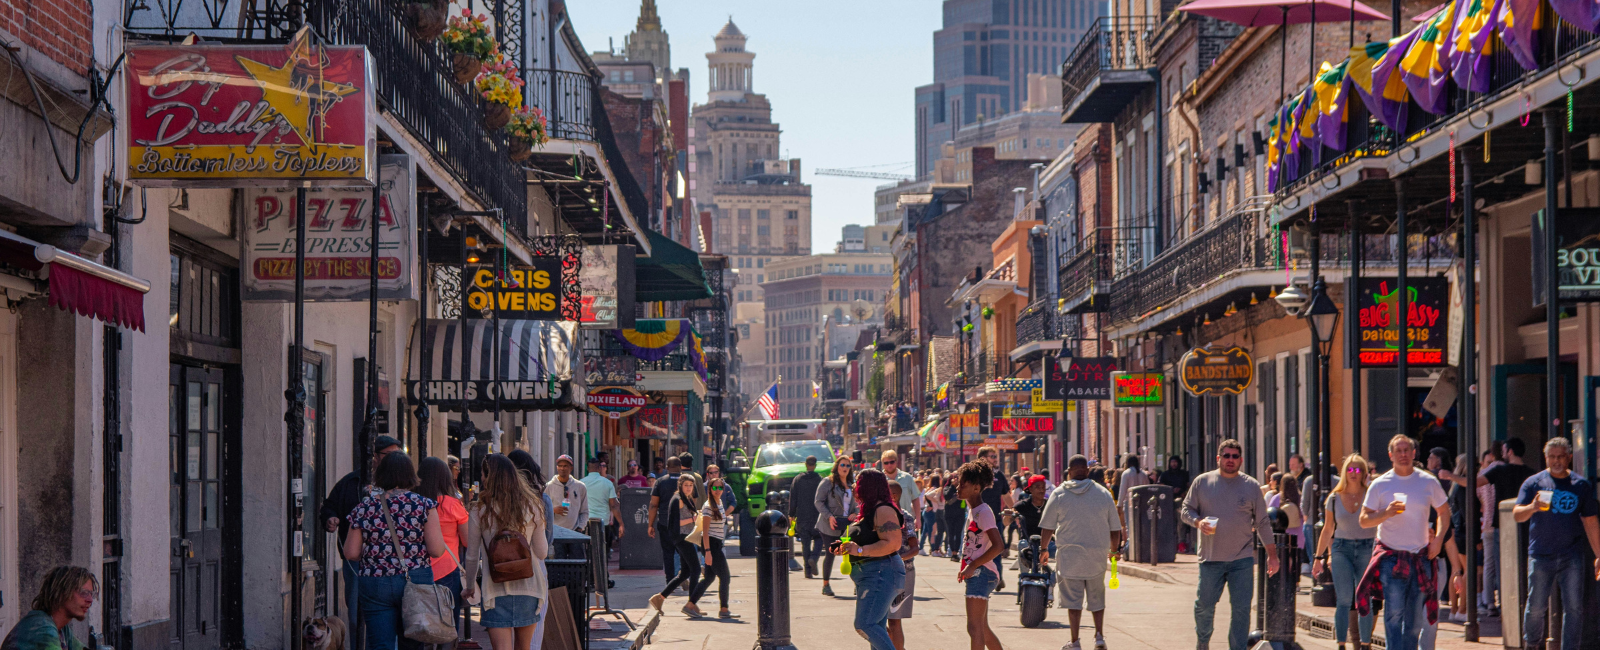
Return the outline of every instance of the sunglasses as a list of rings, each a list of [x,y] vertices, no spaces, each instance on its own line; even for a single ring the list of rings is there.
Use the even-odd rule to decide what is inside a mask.
[[[897,465],[899,461],[895,460],[885,460],[887,461],[882,461],[882,464],[887,465]]]
[[[1242,455],[1238,454],[1220,454],[1219,457],[1223,459],[1232,460],[1237,460],[1242,458]]]
[[[1345,472],[1352,474],[1358,474],[1364,471],[1361,467],[1349,467]]]

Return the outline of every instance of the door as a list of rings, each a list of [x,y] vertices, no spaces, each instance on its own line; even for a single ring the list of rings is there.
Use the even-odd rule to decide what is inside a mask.
[[[1536,470],[1544,469],[1543,446],[1548,438],[1550,417],[1547,413],[1546,365],[1542,363],[1497,365],[1493,367],[1493,440],[1522,439],[1526,449],[1524,460],[1528,466]],[[1557,368],[1560,384],[1559,408],[1563,422],[1562,433],[1571,433],[1568,424],[1578,417],[1578,380],[1576,363],[1560,363]]]
[[[326,388],[328,384],[323,354],[308,350],[302,357],[301,366],[307,397],[305,436],[302,448],[302,509],[296,515],[297,531],[301,541],[292,551],[300,555],[302,610],[297,620],[327,615],[330,584],[328,568],[330,554],[329,547],[334,536],[329,534],[318,523],[315,513],[319,511],[328,488],[326,477],[327,459],[326,436],[328,402]]]
[[[173,364],[170,368],[169,397],[169,439],[171,530],[171,579],[174,645],[185,650],[203,650],[221,647],[221,611],[223,599],[222,468],[224,429],[228,420],[225,397],[225,373],[222,369]]]

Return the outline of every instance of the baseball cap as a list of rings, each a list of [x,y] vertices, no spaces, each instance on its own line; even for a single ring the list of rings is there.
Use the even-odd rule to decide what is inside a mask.
[[[1035,484],[1046,484],[1046,478],[1042,475],[1034,475],[1027,481],[1027,489],[1031,489]]]
[[[555,463],[558,463],[564,460],[575,465],[574,459],[569,455],[563,454],[558,456]]]

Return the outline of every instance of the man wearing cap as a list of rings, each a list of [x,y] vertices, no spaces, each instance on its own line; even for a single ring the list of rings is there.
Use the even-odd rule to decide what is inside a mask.
[[[554,502],[555,524],[579,532],[586,532],[589,515],[587,488],[583,482],[572,477],[574,462],[571,456],[563,454],[557,458],[555,465],[557,475],[546,484],[545,493]]]
[[[370,484],[363,486],[358,471],[350,471],[335,484],[320,507],[319,516],[328,532],[337,532],[339,547],[343,547],[345,538],[349,530],[348,518],[351,512],[373,488]],[[391,453],[404,453],[400,441],[388,435],[378,435],[374,442],[371,468],[373,473],[384,458]],[[357,610],[356,591],[356,562],[344,562],[342,570],[345,578],[347,607],[352,616]]]

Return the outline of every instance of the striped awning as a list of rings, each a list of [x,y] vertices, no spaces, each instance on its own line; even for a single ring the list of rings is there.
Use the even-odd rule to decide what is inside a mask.
[[[501,319],[500,324],[499,369],[495,365],[494,321],[487,319],[467,319],[465,329],[456,319],[428,319],[417,330],[417,337],[412,341],[410,378],[416,380],[426,376],[430,379],[456,381],[462,379],[461,345],[460,338],[464,330],[468,380],[548,380],[552,374],[559,380],[570,380],[577,365],[577,323],[567,322]],[[429,343],[425,352],[424,341]]]

